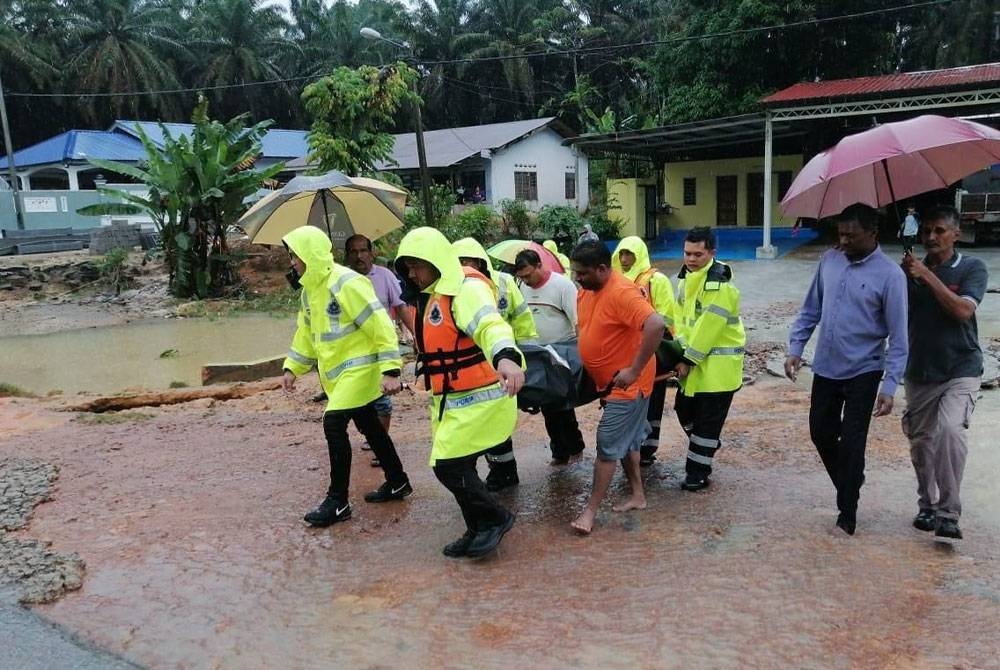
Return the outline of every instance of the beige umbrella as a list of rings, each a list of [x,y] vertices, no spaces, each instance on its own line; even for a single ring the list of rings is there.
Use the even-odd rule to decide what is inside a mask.
[[[237,223],[246,231],[253,244],[280,245],[283,237],[290,231],[303,225],[312,225],[326,232],[336,247],[342,248],[346,239],[355,234],[362,234],[374,241],[402,225],[407,192],[387,183],[367,178],[351,178],[335,170],[319,176],[300,176],[292,180],[282,189],[266,196],[252,206]]]

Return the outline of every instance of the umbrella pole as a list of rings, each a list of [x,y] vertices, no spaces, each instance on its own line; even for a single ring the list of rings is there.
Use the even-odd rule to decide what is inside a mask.
[[[886,159],[882,159],[881,162],[887,182],[893,206],[893,210],[897,220],[897,227],[901,222],[898,205],[894,192],[891,179],[888,168]]]
[[[322,202],[324,213],[324,220],[326,224],[328,235],[332,243],[332,232],[330,226],[328,211],[327,206],[327,189],[324,188],[322,191]]]

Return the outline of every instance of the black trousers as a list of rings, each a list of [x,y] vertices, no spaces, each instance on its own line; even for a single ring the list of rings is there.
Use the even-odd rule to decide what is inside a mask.
[[[853,516],[856,512],[860,489],[864,481],[865,449],[870,422],[879,384],[883,375],[882,371],[874,371],[843,380],[836,380],[814,375],[812,387],[809,420],[811,438],[837,491],[837,505],[839,511]]]
[[[682,428],[688,436],[689,442],[685,469],[688,474],[706,477],[712,472],[714,454],[721,445],[720,436],[736,391],[697,393],[689,397],[679,390],[675,400],[675,412]]]
[[[574,409],[564,409],[542,408],[541,413],[543,417],[546,431],[550,439],[550,447],[553,458],[564,459],[580,453],[584,450],[585,444],[577,420]]]
[[[503,523],[509,513],[501,506],[496,497],[487,490],[476,469],[477,459],[486,452],[481,452],[473,455],[450,459],[438,459],[433,467],[434,475],[453,495],[460,508],[468,530],[475,532]]]
[[[323,425],[328,447],[330,462],[330,484],[328,495],[337,497],[343,501],[347,500],[351,468],[352,455],[347,430],[348,422],[353,420],[358,430],[364,435],[372,449],[373,454],[378,458],[385,475],[386,480],[393,484],[401,484],[408,479],[392,441],[377,415],[374,401],[364,406],[343,410],[331,410],[324,413]]]
[[[658,449],[659,445],[660,432],[666,397],[668,380],[665,379],[654,383],[649,399],[649,404],[647,416],[651,429],[640,449],[640,458],[648,458],[654,455]]]

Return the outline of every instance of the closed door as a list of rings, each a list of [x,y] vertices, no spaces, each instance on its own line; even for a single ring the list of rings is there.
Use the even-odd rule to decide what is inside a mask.
[[[737,225],[737,176],[734,175],[716,176],[716,187],[717,191],[716,198],[717,209],[716,214],[716,226],[733,226]]]
[[[747,188],[746,192],[747,202],[747,225],[752,226],[763,226],[764,173],[751,173],[747,175]]]

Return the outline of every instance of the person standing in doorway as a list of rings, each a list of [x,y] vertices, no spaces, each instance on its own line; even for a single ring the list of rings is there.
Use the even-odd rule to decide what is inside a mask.
[[[577,336],[577,290],[572,281],[562,275],[544,268],[538,252],[526,248],[517,254],[514,265],[515,274],[521,283],[521,290],[525,301],[533,317],[539,344],[575,342]],[[565,465],[573,457],[583,452],[585,446],[574,408],[562,409],[543,407],[541,411],[549,438],[553,465]]]
[[[570,526],[582,535],[591,533],[599,506],[606,496],[619,461],[623,462],[631,494],[612,509],[619,512],[646,508],[646,503],[639,466],[639,450],[649,431],[649,425],[646,419],[655,373],[654,353],[662,338],[665,326],[663,319],[640,293],[634,284],[612,269],[610,250],[600,241],[587,241],[578,245],[570,255],[573,271],[581,289],[578,295],[579,352],[584,366],[598,388],[612,387],[611,393],[602,402],[603,409],[596,436],[597,456],[594,462],[592,490],[584,509]]]
[[[904,380],[907,406],[902,418],[902,427],[910,442],[911,459],[916,473],[919,512],[912,523],[921,531],[934,531],[939,538],[962,539],[962,533],[958,524],[961,513],[960,488],[967,456],[967,431],[980,387],[983,370],[983,355],[978,336],[976,312],[987,288],[988,272],[982,260],[956,252],[955,245],[960,236],[960,214],[952,207],[937,207],[926,214],[921,235],[927,254],[922,261],[909,254],[904,255],[902,267],[908,277],[909,317],[909,353]]]
[[[331,240],[321,231],[313,226],[303,226],[284,236],[283,241],[291,256],[290,281],[302,291],[296,331],[284,364],[283,386],[287,393],[293,390],[296,379],[316,367],[328,399],[323,421],[330,462],[330,485],[324,500],[303,518],[310,525],[323,527],[350,519],[352,512],[348,494],[351,466],[351,450],[347,430],[348,422],[353,420],[380,460],[386,481],[380,488],[365,495],[366,502],[378,503],[402,499],[412,493],[412,488],[391,439],[377,416],[375,405],[380,397],[397,393],[400,389],[401,362],[395,331],[387,314],[376,298],[370,282],[359,274],[333,261]]]
[[[668,331],[674,334],[674,320],[673,316],[675,305],[674,290],[669,278],[651,265],[647,246],[639,237],[630,236],[622,239],[612,256],[612,267],[633,282],[664,320]],[[655,379],[649,402],[648,420],[652,428],[640,451],[640,466],[645,467],[652,465],[659,446],[661,424],[666,397],[668,380],[667,375],[673,371],[658,360]]]
[[[901,268],[881,251],[878,242],[877,212],[864,204],[849,205],[836,219],[839,245],[822,256],[800,312],[791,329],[784,374],[795,382],[806,344],[817,326],[821,328],[816,348],[809,420],[810,434],[835,489],[838,511],[837,526],[850,536],[855,533],[859,495],[864,479],[865,451],[871,416],[881,417],[891,414],[895,392],[905,367],[908,353],[906,279]]]

